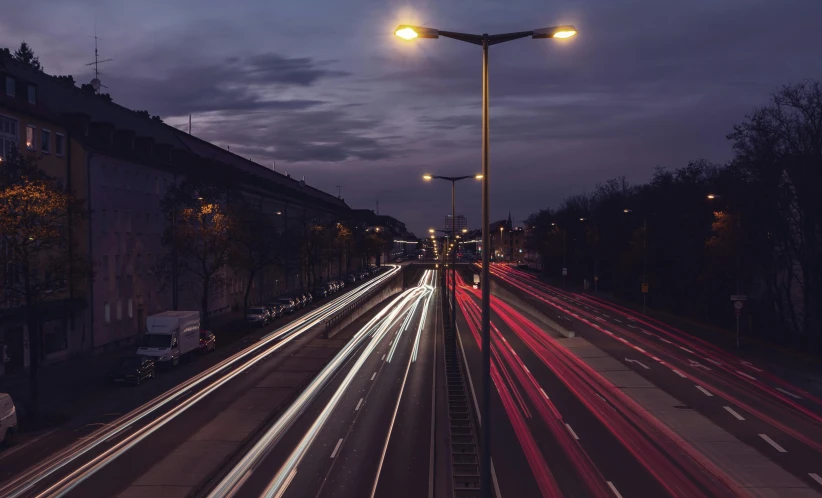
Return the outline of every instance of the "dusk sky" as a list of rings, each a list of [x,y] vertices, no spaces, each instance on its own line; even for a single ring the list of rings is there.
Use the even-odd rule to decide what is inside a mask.
[[[480,172],[481,48],[448,39],[403,42],[392,35],[401,22],[470,33],[520,31],[561,24],[575,24],[580,35],[566,41],[524,39],[490,48],[492,220],[511,214],[517,223],[539,208],[557,206],[565,196],[591,190],[597,182],[624,175],[633,183],[647,181],[656,166],[677,168],[698,157],[725,163],[733,153],[725,135],[754,107],[765,103],[770,92],[781,84],[822,77],[822,3],[818,0],[721,0],[677,2],[670,0],[520,0],[500,1],[470,0],[400,2],[392,0],[303,1],[148,0],[134,1],[44,0],[5,10],[0,18],[0,45],[15,49],[23,39],[33,46],[48,74],[73,74],[78,84],[91,79],[95,17],[101,57],[115,59],[101,66],[103,83],[117,103],[159,115],[169,124],[186,128],[191,113],[195,135],[270,167],[274,160],[277,168],[335,195],[340,184],[344,200],[354,208],[374,208],[378,197],[381,213],[397,217],[419,236],[430,226],[442,227],[444,215],[450,212],[450,186],[445,182],[423,183],[423,172],[449,176]],[[480,188],[475,180],[459,183],[457,212],[467,215],[471,228],[480,228]]]

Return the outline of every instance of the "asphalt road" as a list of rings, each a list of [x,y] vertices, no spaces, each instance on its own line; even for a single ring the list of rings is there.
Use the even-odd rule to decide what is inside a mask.
[[[438,320],[434,272],[426,272],[419,287],[410,289],[385,308],[384,321],[371,324],[351,341],[359,342],[335,377],[312,402],[283,437],[261,451],[261,457],[248,477],[243,480],[233,496],[322,497],[427,497],[433,485],[432,436],[434,405],[432,397],[436,362]]]
[[[128,398],[128,387],[118,391],[116,407],[130,409],[112,413],[107,421],[83,426],[78,434],[76,428],[67,428],[48,435],[36,443],[12,453],[0,454],[0,465],[10,478],[0,486],[0,496],[60,496],[105,497],[116,496],[158,462],[220,414],[228,403],[236,400],[313,337],[309,330],[382,279],[398,269],[385,271],[348,292],[327,299],[285,324],[232,354],[218,352],[198,365],[187,365],[181,370],[135,388],[144,398],[149,389],[161,389],[159,393],[142,403]]]
[[[575,318],[574,332],[663,390],[678,399],[816,490],[822,490],[822,400],[769,371],[767,366],[754,364],[662,322],[589,296],[566,292],[543,283],[530,274],[505,266],[494,266],[493,272],[508,283],[528,292],[559,311]]]

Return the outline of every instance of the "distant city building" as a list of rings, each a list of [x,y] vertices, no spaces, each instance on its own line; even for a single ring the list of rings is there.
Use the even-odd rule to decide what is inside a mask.
[[[456,215],[454,219],[453,225],[453,229],[459,232],[463,229],[468,229],[467,218],[463,215]],[[452,229],[452,215],[446,215],[445,220],[445,230],[450,232]]]

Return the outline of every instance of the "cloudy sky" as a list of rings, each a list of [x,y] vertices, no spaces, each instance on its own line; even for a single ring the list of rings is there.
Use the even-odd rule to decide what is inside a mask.
[[[338,185],[350,206],[374,208],[378,198],[381,213],[398,217],[420,236],[430,226],[440,227],[451,206],[448,183],[424,184],[419,177],[425,172],[447,175],[472,174],[480,170],[481,52],[479,47],[446,39],[403,42],[391,34],[400,22],[471,33],[520,31],[560,24],[575,24],[580,35],[565,41],[525,39],[492,47],[490,58],[492,219],[503,218],[510,210],[516,222],[541,207],[556,206],[564,196],[592,189],[597,182],[625,174],[631,182],[645,182],[656,166],[675,168],[700,157],[723,163],[732,156],[725,134],[755,106],[763,104],[775,86],[808,78],[822,78],[820,0],[447,0],[299,0],[160,0],[41,0],[5,10],[0,18],[0,46],[16,47],[22,39],[32,44],[49,74],[74,74],[76,81],[89,81],[96,19],[101,57],[115,59],[101,66],[107,91],[122,105],[160,115],[171,125],[186,127],[191,113],[194,134],[291,175],[336,195]],[[480,187],[466,180],[458,186],[458,212],[467,215],[471,227],[479,227]]]

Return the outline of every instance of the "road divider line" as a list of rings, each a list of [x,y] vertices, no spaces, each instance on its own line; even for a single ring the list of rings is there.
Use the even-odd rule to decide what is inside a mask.
[[[549,398],[545,391],[540,386],[540,391],[547,401]]]
[[[778,388],[775,389],[796,399],[802,399],[801,396],[795,394],[781,388],[776,387]]]
[[[340,438],[337,443],[335,447],[330,456],[332,459],[336,456],[339,449],[343,441],[343,438]]]
[[[742,421],[746,420],[742,416],[730,407],[726,406],[722,407],[738,420]]]
[[[643,333],[649,336],[650,336],[654,335],[650,332],[646,330],[642,329],[640,329]]]
[[[364,398],[360,398],[360,399],[357,404],[355,408],[355,411],[358,411],[363,402]]]
[[[808,475],[815,481],[821,485],[822,485],[822,477],[821,477],[816,473],[809,473]]]
[[[759,434],[760,437],[773,447],[779,452],[782,453],[786,453],[787,451],[781,446],[765,434]]]
[[[611,481],[607,481],[606,480],[607,484],[613,492],[616,497],[619,498],[623,498],[622,496]]]
[[[698,385],[694,386],[707,396],[712,397],[713,395],[713,394],[703,387]]]
[[[386,355],[384,354],[381,359],[381,361],[384,361],[386,357]]]
[[[687,376],[681,372],[675,369],[672,369],[673,372],[682,378],[687,378]]]
[[[622,321],[618,319],[615,318],[614,321],[618,323],[622,323]]]
[[[565,425],[567,429],[574,438],[575,440],[579,440],[579,438],[575,432],[572,428],[568,423],[563,424]]]
[[[738,370],[737,369],[736,373],[745,377],[752,380],[756,381],[757,379],[754,377]]]
[[[373,381],[376,375],[376,372],[374,372],[371,377],[370,380]]]

